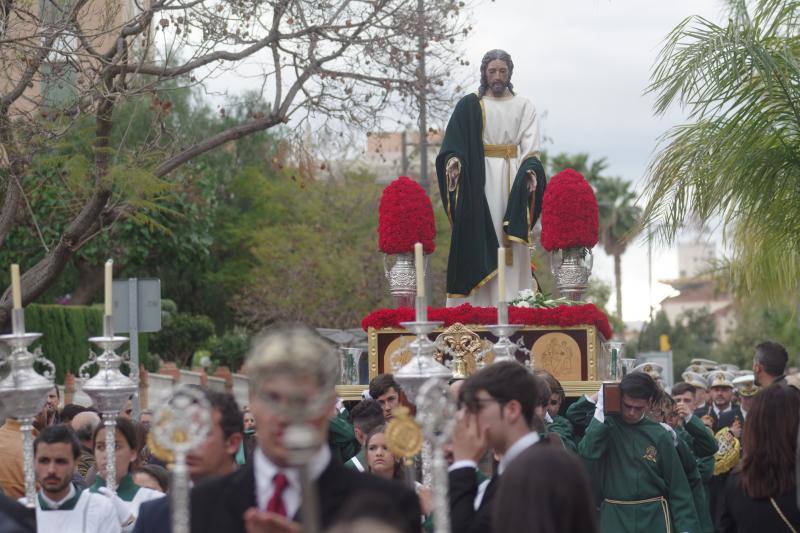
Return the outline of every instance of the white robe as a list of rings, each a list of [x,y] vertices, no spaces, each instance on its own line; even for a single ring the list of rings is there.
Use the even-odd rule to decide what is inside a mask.
[[[484,190],[499,244],[503,245],[503,222],[511,186],[522,159],[529,154],[538,152],[540,148],[539,130],[536,112],[531,102],[525,98],[518,96],[496,98],[485,95],[481,100],[484,114],[483,143],[492,145],[509,144],[517,146],[517,157],[510,160],[510,168],[505,159],[493,157],[485,158],[486,181]],[[506,302],[514,299],[521,290],[533,290],[533,281],[530,264],[530,250],[528,245],[512,241],[513,266],[506,265]],[[493,276],[489,281],[465,298],[447,298],[447,306],[452,307],[468,303],[474,306],[497,306],[499,291],[497,277]]]
[[[42,510],[37,496],[36,501],[36,511],[37,533],[120,533],[121,529],[117,516],[112,504],[108,498],[100,494],[92,493],[88,490],[83,490],[77,503],[73,510]],[[24,499],[20,499],[20,503],[24,503]]]

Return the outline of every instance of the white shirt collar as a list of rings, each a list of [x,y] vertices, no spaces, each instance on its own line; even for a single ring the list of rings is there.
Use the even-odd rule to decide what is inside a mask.
[[[279,467],[266,457],[261,449],[257,448],[253,455],[253,460],[256,489],[256,501],[260,510],[265,510],[267,503],[273,494],[273,479],[276,474],[282,473],[287,477],[289,484],[284,491],[283,497],[287,512],[287,517],[292,518],[296,514],[302,501],[302,495],[300,479],[300,469],[296,467]],[[309,462],[309,473],[312,480],[317,480],[331,462],[331,453],[327,444],[323,444],[320,448],[312,457]]]
[[[551,424],[553,423],[553,419],[549,413],[550,412],[545,411],[545,414],[544,419],[545,423]]]
[[[506,452],[503,456],[498,465],[498,474],[502,475],[507,465],[526,449],[538,442],[539,438],[538,434],[535,432],[529,432],[514,443]]]
[[[732,403],[729,403],[727,408],[721,410],[715,405],[717,404],[713,404],[713,409],[718,418],[720,414],[725,413],[731,410],[732,408]]]
[[[58,501],[51,500],[45,493],[44,490],[40,490],[40,494],[43,500],[47,503],[49,508],[55,509],[59,508],[61,505],[71,498],[75,496],[76,490],[74,484],[70,482],[70,488],[68,494]]]

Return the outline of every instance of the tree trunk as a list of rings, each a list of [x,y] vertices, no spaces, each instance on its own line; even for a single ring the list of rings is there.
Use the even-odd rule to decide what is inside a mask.
[[[104,281],[103,272],[104,268],[104,264],[91,264],[84,259],[78,259],[75,262],[79,275],[76,289],[72,292],[70,300],[70,305],[88,305],[92,300],[95,294],[103,287]]]
[[[621,280],[621,254],[614,254],[614,272],[615,278],[616,300],[616,314],[620,321],[622,320],[622,303]]]

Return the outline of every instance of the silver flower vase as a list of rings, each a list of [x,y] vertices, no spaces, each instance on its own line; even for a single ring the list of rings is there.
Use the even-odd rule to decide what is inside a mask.
[[[396,307],[408,307],[413,308],[415,304],[414,299],[417,293],[416,280],[416,273],[414,257],[414,253],[403,253],[399,254],[395,254],[395,264],[389,269],[387,259],[388,255],[384,255],[384,269],[386,278],[389,284],[389,290],[394,300]],[[427,265],[427,256],[425,256],[425,261]]]
[[[591,250],[585,246],[563,249],[558,249],[551,252],[551,268],[558,291],[562,297],[575,301],[582,301],[586,292],[593,264],[593,256]]]

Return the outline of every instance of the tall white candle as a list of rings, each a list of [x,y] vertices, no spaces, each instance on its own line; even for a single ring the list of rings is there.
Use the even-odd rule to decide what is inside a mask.
[[[505,260],[505,247],[498,247],[498,301],[501,302],[507,301],[506,295]]]
[[[12,289],[13,309],[20,309],[22,306],[20,278],[20,272],[18,264],[11,264],[11,285]]]
[[[416,283],[417,289],[417,297],[425,297],[425,279],[423,259],[423,247],[421,243],[417,242],[414,246],[415,256]]]
[[[104,314],[108,316],[112,315],[113,311],[112,305],[113,305],[112,293],[113,279],[113,260],[109,259],[105,264],[105,282],[104,287],[105,291],[104,298]]]

